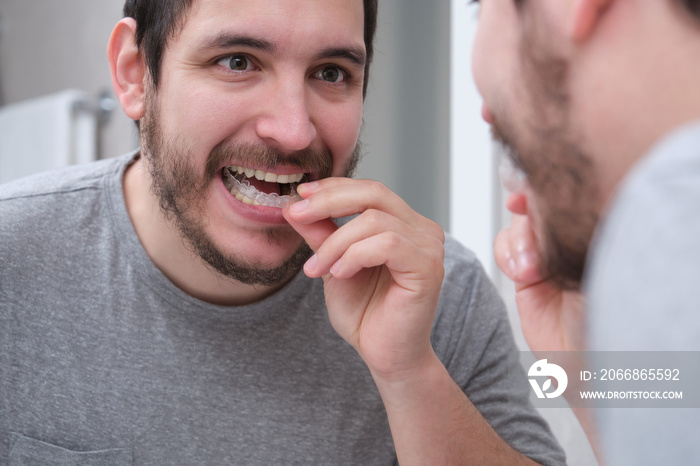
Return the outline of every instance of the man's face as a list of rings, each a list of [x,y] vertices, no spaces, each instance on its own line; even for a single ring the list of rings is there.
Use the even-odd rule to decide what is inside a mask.
[[[153,181],[153,188],[163,208],[195,251],[219,272],[244,283],[270,285],[279,283],[298,270],[310,253],[301,238],[285,221],[274,197],[293,194],[297,182],[349,174],[358,158],[357,142],[362,118],[362,94],[364,70],[363,4],[361,0],[196,0],[185,18],[184,28],[168,42],[163,58],[161,76],[157,91],[147,87],[145,115],[141,122],[142,147]],[[251,185],[240,189],[239,181]]]
[[[529,217],[535,229],[544,266],[543,275],[553,279],[563,288],[578,288],[582,277],[588,248],[596,223],[599,192],[596,182],[593,159],[584,152],[583,144],[577,132],[569,97],[569,64],[562,50],[557,48],[557,34],[546,2],[521,1],[518,6],[514,0],[482,0],[480,22],[474,47],[473,64],[475,81],[484,99],[484,117],[491,123],[495,139],[504,145],[508,154],[527,177],[530,189],[526,190]]]

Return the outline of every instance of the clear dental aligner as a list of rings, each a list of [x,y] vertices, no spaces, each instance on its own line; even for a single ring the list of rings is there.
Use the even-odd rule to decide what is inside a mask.
[[[512,193],[523,192],[527,185],[527,179],[525,174],[518,168],[514,164],[508,156],[501,156],[498,170],[501,183],[506,190]]]
[[[248,180],[244,178],[240,181],[230,170],[226,169],[226,174],[231,185],[230,193],[244,203],[252,205],[259,205],[280,208],[285,208],[296,202],[303,200],[296,192],[296,188],[297,184],[289,184],[290,188],[290,194],[286,195],[280,195],[276,193],[265,193],[260,191],[250,184]]]

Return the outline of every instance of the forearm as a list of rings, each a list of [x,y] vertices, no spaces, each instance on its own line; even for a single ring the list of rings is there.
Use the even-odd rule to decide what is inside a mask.
[[[432,464],[457,465],[466,464],[513,465],[532,465],[536,463],[514,450],[500,438],[452,379],[435,354],[421,368],[399,378],[388,378],[373,374],[386,409],[399,461],[402,466]]]
[[[598,461],[601,466],[605,464],[600,451],[598,439],[594,421],[592,417],[592,413],[591,408],[572,408],[572,411],[578,420],[585,434]]]

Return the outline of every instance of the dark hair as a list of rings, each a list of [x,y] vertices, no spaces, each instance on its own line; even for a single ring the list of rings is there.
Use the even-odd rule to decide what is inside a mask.
[[[159,85],[160,66],[167,41],[173,37],[183,25],[193,0],[126,0],[123,8],[124,16],[134,18],[137,24],[136,39],[138,48],[144,56],[155,88]],[[364,8],[364,39],[367,57],[362,95],[366,95],[370,64],[373,56],[373,43],[377,22],[378,0],[363,0]]]
[[[695,17],[696,20],[700,20],[700,0],[675,0],[680,4]]]

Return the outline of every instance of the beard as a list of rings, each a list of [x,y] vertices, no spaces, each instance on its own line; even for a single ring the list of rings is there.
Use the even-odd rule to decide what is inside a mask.
[[[568,62],[555,53],[546,41],[546,37],[538,37],[535,25],[531,24],[524,30],[520,53],[523,67],[523,86],[518,89],[530,113],[520,122],[519,129],[509,118],[506,111],[503,118],[494,117],[492,132],[494,139],[504,147],[506,154],[525,175],[533,195],[534,206],[529,205],[542,264],[540,272],[543,278],[549,279],[562,289],[571,290],[580,289],[591,239],[598,221],[599,190],[596,181],[594,164],[591,157],[585,153],[571,122],[570,100],[567,91]]]
[[[331,175],[333,160],[332,154],[326,150],[306,149],[289,154],[284,154],[268,146],[245,144],[233,144],[222,141],[212,150],[207,159],[203,176],[199,174],[201,169],[194,164],[193,150],[178,138],[168,138],[161,129],[155,91],[149,90],[146,96],[146,112],[140,123],[142,153],[146,160],[152,182],[152,189],[166,218],[176,226],[186,245],[212,269],[224,276],[248,285],[274,286],[287,280],[297,273],[313,253],[305,241],[280,264],[275,265],[255,263],[237,255],[224,253],[205,229],[207,222],[203,207],[206,203],[208,189],[215,178],[223,176],[220,169],[223,164],[235,160],[247,166],[263,166],[272,168],[281,163],[297,165],[305,172],[319,173],[322,179]],[[271,227],[263,231],[263,239],[270,245],[282,245],[282,237],[288,233],[279,228]],[[360,158],[360,146],[358,142],[343,170],[342,176],[352,176]]]

